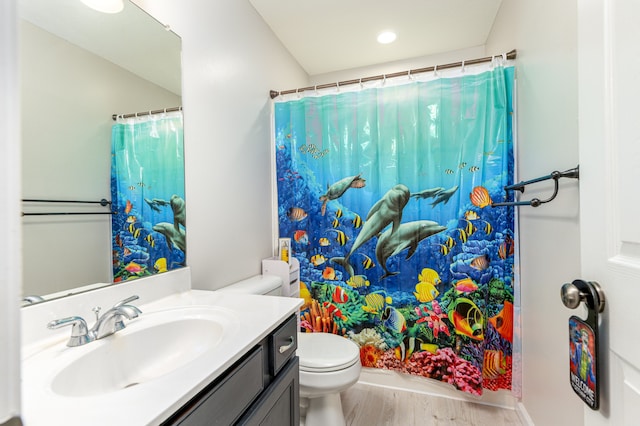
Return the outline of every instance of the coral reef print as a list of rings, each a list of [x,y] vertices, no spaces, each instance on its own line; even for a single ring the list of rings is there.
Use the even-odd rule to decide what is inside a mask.
[[[510,389],[512,373],[515,234],[513,208],[493,207],[493,203],[510,199],[502,187],[513,183],[512,101],[513,67],[497,67],[488,71],[408,84],[275,102],[275,147],[278,195],[279,236],[292,238],[292,252],[301,264],[301,330],[307,332],[326,332],[344,336],[359,344],[361,364],[366,367],[392,370],[444,382],[462,391],[478,395],[484,390]]]

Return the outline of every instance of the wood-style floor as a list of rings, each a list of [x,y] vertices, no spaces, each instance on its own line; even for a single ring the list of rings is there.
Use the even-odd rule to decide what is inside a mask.
[[[418,425],[422,426],[435,425],[458,425],[480,426],[523,425],[515,411],[502,408],[422,394],[362,384],[359,383],[341,394],[342,403],[347,426],[405,426]]]

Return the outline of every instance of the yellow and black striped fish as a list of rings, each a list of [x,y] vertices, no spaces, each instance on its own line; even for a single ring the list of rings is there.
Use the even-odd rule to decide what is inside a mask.
[[[454,246],[455,246],[455,242],[453,238],[450,235],[445,242],[444,245],[450,249]]]
[[[348,240],[348,238],[344,232],[336,229],[337,230],[333,230],[337,233],[336,240],[337,241],[339,245],[344,246]]]
[[[450,249],[447,245],[439,244],[437,245],[440,246],[440,250],[441,254],[446,256],[450,251]]]
[[[467,223],[466,228],[465,226],[464,230],[467,236],[468,237],[472,236],[476,231],[477,229],[471,221],[465,219],[465,220]]]
[[[339,208],[336,212],[336,218],[341,218],[343,214],[342,210],[340,209]]]
[[[333,229],[334,228],[336,228],[340,226],[340,223],[338,218],[335,218],[332,222]]]
[[[459,234],[459,238],[462,243],[466,243],[467,241],[468,236],[464,229],[458,229]]]
[[[484,231],[486,235],[490,235],[492,233],[493,229],[492,225],[488,222],[487,221],[483,221],[485,224]]]
[[[365,270],[367,270],[375,266],[375,264],[372,260],[371,258],[366,255],[362,254],[365,258],[362,263],[362,267],[363,266]]]
[[[355,229],[357,229],[361,227],[362,225],[362,221],[361,217],[357,214],[355,214],[354,218],[352,221],[352,223]]]

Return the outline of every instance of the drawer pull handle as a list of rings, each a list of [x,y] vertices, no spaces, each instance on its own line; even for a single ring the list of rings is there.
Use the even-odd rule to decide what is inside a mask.
[[[293,347],[295,342],[294,337],[292,336],[289,337],[290,342],[286,345],[280,346],[279,349],[279,353],[281,353],[281,354],[287,351]]]

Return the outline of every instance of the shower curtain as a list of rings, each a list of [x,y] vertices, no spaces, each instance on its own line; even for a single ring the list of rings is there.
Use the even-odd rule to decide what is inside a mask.
[[[121,119],[112,126],[112,147],[111,190],[113,211],[112,220],[112,246],[114,282],[129,280],[166,271],[184,266],[186,258],[186,209],[185,198],[182,111]]]
[[[274,104],[279,236],[292,238],[292,252],[300,262],[302,307],[301,330],[308,332],[330,332],[348,337],[360,346],[362,366],[389,369],[446,382],[461,390],[478,395],[484,389],[511,389],[514,294],[514,208],[492,207],[492,203],[505,200],[504,186],[513,182],[512,100],[514,69],[499,62],[480,71],[460,70],[456,76],[412,78],[400,85],[387,81],[370,88],[342,89],[327,95],[316,93],[279,100]]]

